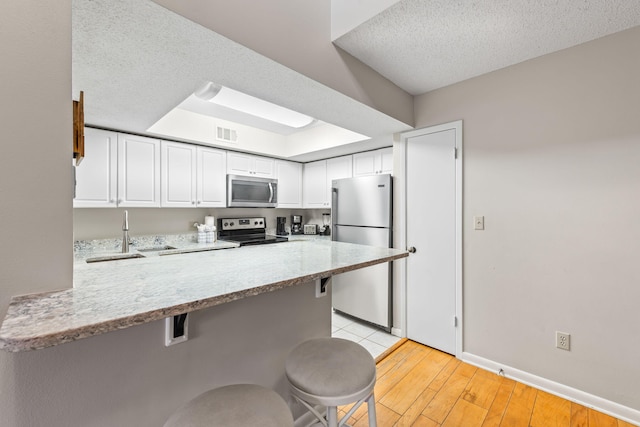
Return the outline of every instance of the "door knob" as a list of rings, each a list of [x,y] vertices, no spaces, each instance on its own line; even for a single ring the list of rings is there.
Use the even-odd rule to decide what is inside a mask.
[[[406,250],[410,253],[416,253],[416,248],[412,246],[410,247]]]

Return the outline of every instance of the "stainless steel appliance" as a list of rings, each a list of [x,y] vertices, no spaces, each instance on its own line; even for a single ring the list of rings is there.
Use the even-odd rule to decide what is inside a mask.
[[[243,218],[218,218],[218,239],[238,243],[242,246],[253,245],[276,243],[289,241],[287,237],[266,235],[266,219],[263,217],[247,217]]]
[[[288,235],[285,228],[286,221],[286,217],[276,217],[276,235],[281,235],[279,236]]]
[[[317,225],[315,224],[305,224],[303,228],[304,234],[307,235],[313,235],[317,234]]]
[[[392,176],[387,174],[332,180],[332,240],[336,241],[382,247],[392,247]],[[332,283],[332,305],[336,310],[380,326],[390,332],[392,324],[392,267],[390,263],[385,263],[333,276]]]
[[[227,207],[277,207],[277,179],[244,176],[240,175],[227,175]]]
[[[302,221],[302,216],[300,215],[292,215],[292,217],[291,234],[294,235],[303,234]]]

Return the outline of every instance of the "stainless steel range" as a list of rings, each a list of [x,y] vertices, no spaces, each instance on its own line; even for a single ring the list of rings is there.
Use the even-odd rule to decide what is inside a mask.
[[[288,237],[266,235],[266,219],[263,217],[247,217],[243,218],[218,218],[218,239],[238,243],[242,246],[276,243],[284,242],[288,241]]]

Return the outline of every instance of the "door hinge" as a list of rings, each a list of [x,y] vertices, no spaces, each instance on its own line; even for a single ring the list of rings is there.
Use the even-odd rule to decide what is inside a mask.
[[[457,327],[458,325],[458,321],[457,316],[454,316],[454,327]]]
[[[458,151],[457,148],[454,148],[454,153],[453,151],[454,155],[454,159],[457,159],[458,156],[457,155]]]

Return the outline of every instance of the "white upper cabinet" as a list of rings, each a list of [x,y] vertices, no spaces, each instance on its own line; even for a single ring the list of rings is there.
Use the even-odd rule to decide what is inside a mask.
[[[196,203],[197,207],[226,207],[226,151],[204,147],[197,147],[197,164]]]
[[[331,207],[331,183],[333,179],[348,178],[352,177],[352,156],[349,155],[330,159],[307,163],[304,165],[303,186],[303,207],[308,208],[327,208]]]
[[[304,163],[303,174],[303,207],[308,208],[320,208],[327,207],[327,189],[326,185],[327,181],[326,166],[326,160]]]
[[[276,160],[276,173],[278,181],[278,207],[285,208],[302,208],[302,164],[294,162],[281,160]]]
[[[182,143],[162,141],[162,165],[161,174],[162,180],[161,207],[224,207],[226,192],[225,182],[226,176],[226,156],[224,151]]]
[[[353,156],[349,155],[335,158],[327,159],[327,180],[328,188],[331,188],[332,182],[333,179],[351,178],[352,174]]]
[[[380,174],[391,174],[393,169],[393,149],[391,147],[367,152],[359,153],[353,155],[353,177]]]
[[[125,134],[119,133],[118,138],[118,207],[160,207],[160,140]]]
[[[275,160],[270,158],[234,152],[227,152],[227,173],[230,174],[254,176],[260,177],[271,178],[275,178]]]
[[[161,169],[162,184],[161,189],[161,207],[188,207],[195,206],[196,202],[196,146],[173,142],[161,141],[161,160],[162,164]]]
[[[98,129],[85,128],[85,157],[81,163],[76,169],[76,195],[74,201],[74,207],[117,207],[117,133]]]

